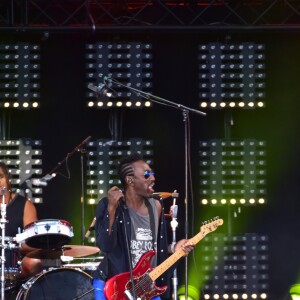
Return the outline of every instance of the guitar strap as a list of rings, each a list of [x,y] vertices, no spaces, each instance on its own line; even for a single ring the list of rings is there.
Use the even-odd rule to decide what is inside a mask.
[[[149,201],[149,199],[145,198],[145,205],[147,206],[149,214],[150,223],[150,227],[152,234],[152,240],[153,250],[156,250],[154,249],[156,234],[155,236],[156,231],[155,230],[155,226],[154,215],[152,207]]]

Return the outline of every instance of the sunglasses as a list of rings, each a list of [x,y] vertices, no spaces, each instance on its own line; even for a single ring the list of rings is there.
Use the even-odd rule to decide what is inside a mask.
[[[144,173],[144,178],[147,179],[152,175],[153,177],[155,174],[153,170],[152,171],[146,170]]]

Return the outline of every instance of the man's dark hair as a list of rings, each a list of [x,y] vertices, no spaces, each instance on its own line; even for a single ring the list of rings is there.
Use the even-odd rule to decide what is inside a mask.
[[[126,176],[133,176],[134,174],[134,170],[132,164],[137,161],[143,160],[143,158],[141,154],[137,153],[134,153],[132,154],[122,158],[119,163],[118,168],[118,174],[122,184],[125,188],[126,184],[126,179],[125,181]]]

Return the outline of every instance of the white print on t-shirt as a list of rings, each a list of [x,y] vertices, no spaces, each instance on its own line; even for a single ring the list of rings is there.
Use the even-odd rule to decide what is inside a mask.
[[[153,249],[152,237],[152,233],[150,229],[138,228],[137,229],[135,233],[135,239],[131,239],[131,247],[132,259],[133,267],[137,264],[143,254]]]

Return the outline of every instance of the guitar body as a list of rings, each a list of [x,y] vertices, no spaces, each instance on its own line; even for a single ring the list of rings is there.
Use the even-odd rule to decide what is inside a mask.
[[[167,288],[166,286],[162,287],[157,287],[148,275],[152,268],[150,264],[151,259],[155,254],[156,252],[152,250],[144,254],[139,261],[133,270],[134,285],[137,299],[149,300],[156,296],[163,294]],[[104,294],[108,300],[127,300],[131,298],[126,295],[127,293],[133,297],[134,294],[132,288],[132,284],[130,278],[130,272],[126,272],[117,275],[109,279],[106,283],[104,289]]]
[[[163,294],[166,290],[168,286],[158,287],[153,282],[182,257],[186,255],[184,249],[180,248],[157,267],[153,269],[150,263],[151,259],[155,254],[156,252],[152,250],[143,255],[133,270],[133,276],[135,295],[138,300],[149,300],[156,296]],[[131,281],[130,272],[125,272],[110,278],[106,283],[104,287],[104,294],[108,300],[130,300],[134,299],[133,287]],[[217,229],[217,227],[223,224],[223,220],[216,217],[213,221],[207,222],[200,228],[200,232],[188,241],[193,245],[195,245],[209,233]]]

